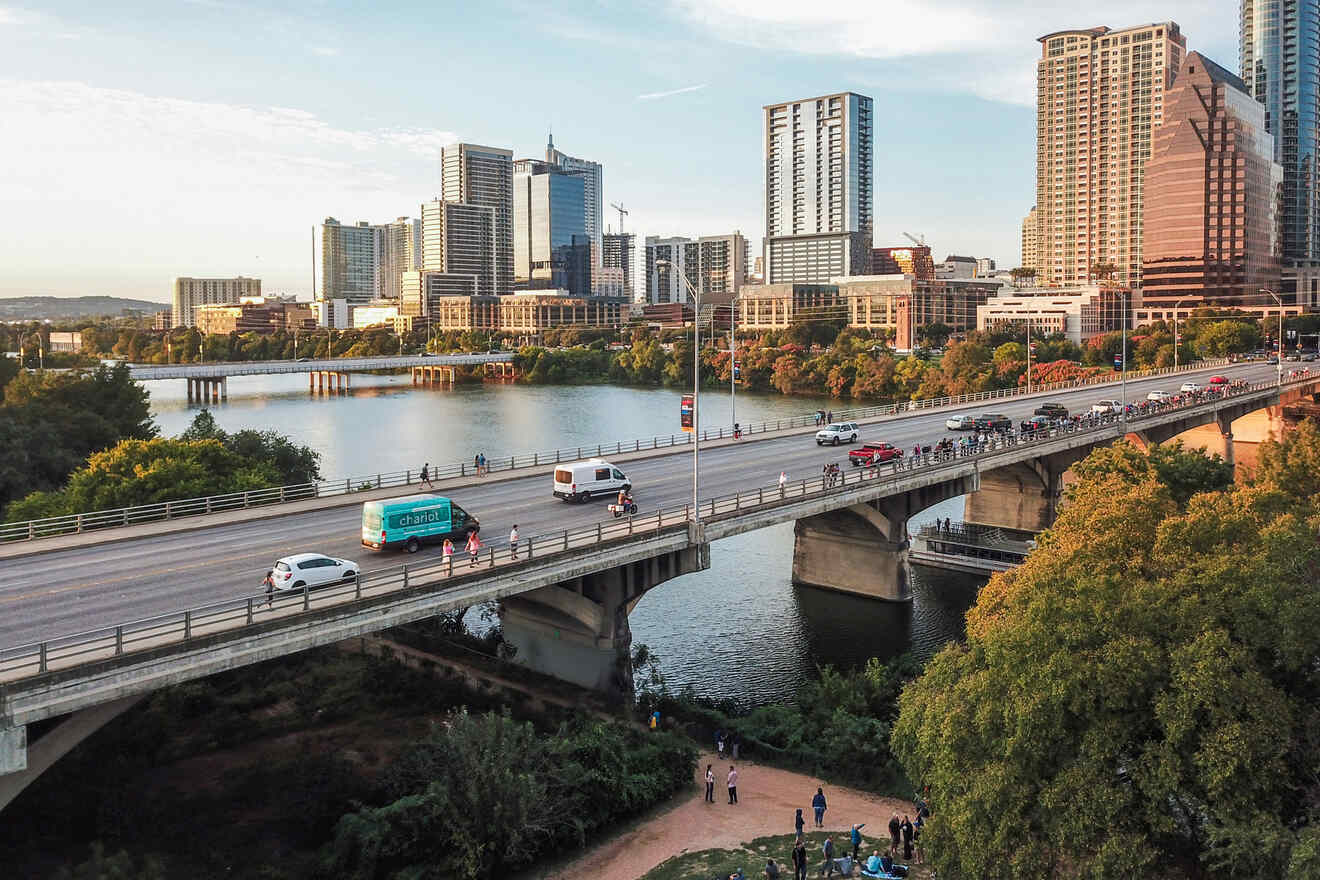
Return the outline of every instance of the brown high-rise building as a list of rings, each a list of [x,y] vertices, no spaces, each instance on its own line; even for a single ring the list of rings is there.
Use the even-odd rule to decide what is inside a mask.
[[[872,275],[898,274],[908,274],[919,280],[933,280],[935,276],[935,267],[929,246],[895,247],[872,248]]]
[[[1273,136],[1266,131],[1265,107],[1251,97],[1244,81],[1195,51],[1180,64],[1173,86],[1166,94],[1164,125],[1158,130],[1145,172],[1142,287],[1143,303],[1199,296],[1209,305],[1245,305],[1260,301],[1260,288],[1279,289],[1281,249],[1279,203],[1284,172],[1274,160]]]
[[[1164,91],[1168,88],[1185,52],[1185,39],[1174,22],[1160,22],[1119,30],[1102,27],[1058,32],[1041,37],[1042,56],[1038,63],[1037,194],[1037,283],[1049,287],[1089,282],[1098,266],[1113,264],[1113,280],[1126,286],[1138,281],[1141,267],[1142,217],[1142,172],[1151,150],[1152,136],[1164,120]]]

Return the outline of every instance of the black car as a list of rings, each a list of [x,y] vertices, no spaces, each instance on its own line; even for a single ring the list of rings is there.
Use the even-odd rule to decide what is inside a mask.
[[[1067,418],[1069,414],[1068,409],[1061,404],[1053,402],[1046,402],[1041,404],[1035,409],[1033,414],[1037,416],[1044,416],[1053,419],[1060,419]]]
[[[1052,426],[1052,419],[1049,415],[1037,414],[1026,420],[1020,424],[1020,432],[1024,434],[1033,434],[1038,431],[1046,431]]]
[[[975,430],[980,431],[1002,432],[1011,430],[1012,425],[1012,421],[1007,415],[995,413],[986,413],[977,416],[975,420]]]

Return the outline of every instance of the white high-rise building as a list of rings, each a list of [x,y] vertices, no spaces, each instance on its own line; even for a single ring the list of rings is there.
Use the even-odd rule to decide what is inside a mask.
[[[765,177],[766,283],[825,282],[834,277],[869,273],[873,225],[873,111],[871,98],[848,92],[764,106]]]
[[[327,217],[321,227],[321,262],[320,288],[315,297],[321,300],[343,299],[351,303],[366,303],[378,296],[378,273],[381,251],[381,227],[372,225],[366,221],[360,221],[355,225],[344,225],[332,217]]]
[[[397,299],[400,295],[400,281],[403,273],[420,269],[422,230],[421,220],[404,217],[399,217],[396,221],[382,225],[379,240],[380,249],[377,268],[377,299]]]
[[[174,278],[171,315],[173,327],[192,327],[196,325],[196,311],[203,305],[236,304],[245,299],[261,297],[261,280],[240,276],[232,278],[210,278],[178,277]]]
[[[699,290],[703,303],[729,303],[746,281],[748,273],[747,239],[737,230],[728,235],[706,236],[695,239],[680,237],[662,238],[650,235],[645,239],[646,292],[645,303],[656,304],[691,301],[691,294],[683,277]]]
[[[602,244],[603,166],[599,163],[570,156],[555,148],[552,135],[548,139],[546,151],[546,162],[555,165],[562,171],[582,179],[584,184],[583,201],[587,235],[590,240],[596,259],[600,258]]]

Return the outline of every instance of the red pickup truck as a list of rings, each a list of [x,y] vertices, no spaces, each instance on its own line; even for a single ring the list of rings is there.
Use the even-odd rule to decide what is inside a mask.
[[[904,452],[890,443],[868,443],[848,452],[848,457],[853,466],[868,466],[885,462],[902,457]]]

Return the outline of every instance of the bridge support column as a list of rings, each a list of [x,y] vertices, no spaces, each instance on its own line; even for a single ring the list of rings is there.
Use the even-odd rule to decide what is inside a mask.
[[[1224,459],[1230,467],[1234,467],[1235,463],[1234,450],[1234,444],[1232,428],[1232,419],[1221,414],[1216,417],[1216,424],[1222,436],[1224,452]]]
[[[228,397],[227,392],[227,376],[221,378],[221,399],[227,402]]]
[[[979,475],[974,474],[896,496],[832,511],[801,519],[796,522],[792,578],[795,583],[845,592],[888,601],[908,601],[912,598],[908,558],[909,542],[907,523],[912,516],[936,503],[974,491],[980,486]]]
[[[664,581],[709,567],[709,544],[698,544],[657,557],[627,563],[619,567],[504,599],[500,606],[504,639],[515,648],[514,661],[537,671],[602,693],[630,704],[633,693],[629,613],[646,592]]]
[[[1054,523],[1062,493],[1064,473],[1073,462],[1082,458],[1089,448],[1070,455],[1038,459],[998,468],[982,473],[980,490],[967,496],[964,507],[964,520],[975,525],[999,527],[1028,532],[1041,532]]]

